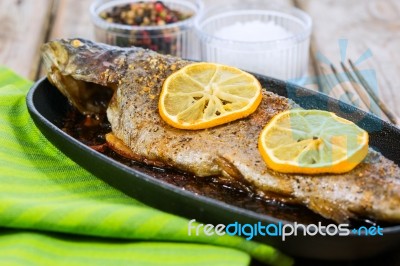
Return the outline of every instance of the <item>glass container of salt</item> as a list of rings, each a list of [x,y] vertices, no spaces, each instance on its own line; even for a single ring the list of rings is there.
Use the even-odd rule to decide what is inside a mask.
[[[271,5],[268,1],[259,0],[251,1],[225,2],[225,5],[215,6],[205,11],[195,22],[196,31],[201,43],[201,60],[225,64],[238,67],[245,70],[285,80],[302,78],[306,73],[308,66],[309,46],[312,23],[310,16],[295,7]]]

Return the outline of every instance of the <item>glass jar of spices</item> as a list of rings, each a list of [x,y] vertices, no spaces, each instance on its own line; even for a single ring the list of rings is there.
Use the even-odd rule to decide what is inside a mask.
[[[199,59],[199,48],[196,36],[193,32],[194,19],[199,15],[203,7],[201,0],[167,0],[163,1],[145,0],[97,0],[92,5],[90,9],[93,23],[95,27],[95,37],[97,41],[113,45],[124,47],[136,46],[153,50],[163,54],[169,54],[189,59]]]

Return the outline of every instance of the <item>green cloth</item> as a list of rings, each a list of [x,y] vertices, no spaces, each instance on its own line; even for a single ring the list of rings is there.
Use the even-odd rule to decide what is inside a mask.
[[[46,140],[33,123],[28,113],[25,102],[25,96],[32,83],[19,77],[7,68],[0,67],[0,238],[0,265],[156,265],[249,265],[251,257],[271,265],[291,265],[293,260],[269,246],[253,242],[238,237],[222,236],[208,237],[204,235],[196,236],[187,236],[188,220],[147,206],[111,187],[76,164]]]

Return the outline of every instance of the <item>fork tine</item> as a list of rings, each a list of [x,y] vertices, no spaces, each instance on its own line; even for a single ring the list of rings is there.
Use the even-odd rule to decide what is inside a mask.
[[[351,82],[349,86],[346,82],[348,80],[343,79],[343,78],[338,72],[333,64],[330,65],[330,66],[339,83],[347,95],[347,96],[352,104],[355,105],[356,105],[352,98],[357,96],[358,94],[352,88]],[[364,110],[369,111],[368,107],[367,107],[362,99],[360,99],[359,102],[358,107]],[[361,97],[359,96],[358,96],[359,99]]]
[[[321,75],[325,80],[326,83],[328,87],[327,94],[331,94],[333,96],[337,99],[339,99],[349,104],[351,104],[351,102],[348,96],[341,86],[335,86],[335,82],[334,80],[332,81],[331,75],[324,67],[320,67],[320,68],[322,75]],[[331,90],[334,88],[336,88],[336,90]]]
[[[364,90],[362,88],[359,84],[360,84],[353,76],[351,72],[346,66],[343,62],[340,62],[341,66],[349,81],[351,82],[352,86],[356,91],[356,92],[361,99],[365,106],[367,111],[368,111],[375,114],[379,114],[382,112],[376,108],[377,104],[375,104],[375,102],[372,98],[368,96],[368,93]]]
[[[380,99],[375,93],[363,76],[362,74],[356,67],[350,59],[349,58],[349,63],[354,72],[366,91],[379,107],[382,111],[392,123],[397,125],[397,119],[396,117],[389,109]]]

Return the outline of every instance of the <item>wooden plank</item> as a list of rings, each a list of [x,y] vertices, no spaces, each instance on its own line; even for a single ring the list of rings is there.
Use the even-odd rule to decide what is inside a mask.
[[[69,38],[80,37],[94,40],[94,29],[91,21],[89,9],[92,2],[91,1],[69,0],[59,0],[58,3],[54,18],[54,23],[49,35],[49,40],[60,38]],[[203,0],[205,9],[212,8],[217,5],[230,4],[232,0],[224,0],[216,2],[215,0]],[[273,0],[268,3],[271,5],[277,5],[292,6],[293,4],[291,0]],[[310,63],[309,71],[309,75],[313,75],[314,71],[312,66]],[[39,76],[45,75],[43,68]],[[315,86],[311,85],[310,86],[315,88]]]
[[[93,25],[91,21],[89,9],[90,6],[93,1],[69,0],[59,0],[57,11],[55,17],[54,25],[50,35],[50,39],[61,38],[69,38],[80,37],[90,39],[94,39],[94,30]],[[211,8],[215,5],[219,5],[224,4],[228,5],[232,0],[223,0],[219,1],[211,0],[203,0],[205,8]],[[285,5],[292,5],[292,0],[273,0],[269,2],[272,6],[274,4]]]
[[[89,9],[91,1],[70,0],[59,0],[57,7],[57,11],[55,13],[53,26],[50,32],[49,40],[60,38],[69,38],[80,37],[94,40],[94,29],[91,21]],[[212,8],[215,6],[224,4],[229,5],[232,0],[222,0],[217,2],[214,0],[203,0],[205,9]],[[293,4],[291,0],[273,0],[268,3],[271,5],[277,5],[292,6]],[[314,72],[310,63],[309,73],[311,76]],[[43,68],[39,76],[45,75]]]
[[[53,26],[50,32],[49,38],[50,40],[60,38],[72,38],[79,37],[89,39],[93,39],[94,35],[94,32],[90,17],[89,7],[93,1],[71,0],[59,0],[58,3],[57,10],[55,14]]]
[[[34,79],[38,70],[40,57],[39,52],[40,47],[45,37],[51,12],[52,0],[38,0],[34,1],[28,0],[2,0],[0,3],[0,18],[1,24],[0,29],[0,64],[9,67],[25,78]]]
[[[48,38],[46,41],[63,38],[73,38],[77,37],[94,40],[94,31],[92,23],[90,17],[89,7],[93,1],[67,0],[58,0],[55,6],[55,11],[51,29],[50,29]],[[46,72],[42,64],[39,74],[38,72],[38,78],[46,75]]]
[[[328,1],[297,0],[297,4],[312,16],[314,26],[313,30],[315,51],[323,56],[340,70],[340,61],[350,59],[354,62],[358,62],[358,68],[362,71],[376,74],[377,85],[377,92],[379,96],[398,117],[400,116],[400,94],[398,93],[400,81],[400,51],[399,53],[400,42],[400,2],[395,0],[379,1],[370,1],[358,0],[348,1],[344,0]],[[323,67],[330,67],[324,61],[317,58],[317,63]],[[338,41],[342,38],[341,46],[341,50]],[[347,49],[343,48],[347,45]],[[345,50],[346,54],[342,54]]]

